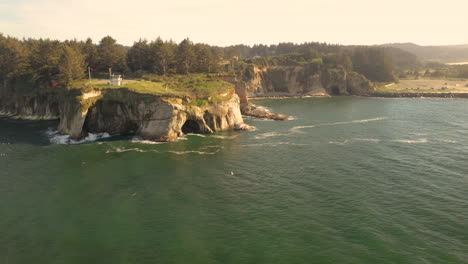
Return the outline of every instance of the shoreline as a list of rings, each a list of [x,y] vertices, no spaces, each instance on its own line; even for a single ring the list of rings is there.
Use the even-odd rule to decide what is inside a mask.
[[[380,93],[376,92],[366,96],[369,97],[390,98],[443,98],[447,99],[454,98],[459,98],[468,99],[468,93]]]
[[[389,98],[429,98],[460,99],[468,99],[468,93],[371,93],[373,94],[361,95],[337,95],[335,96],[331,95],[309,96],[311,95],[305,96],[268,96],[252,97],[248,97],[248,101],[252,100],[273,99],[277,100],[282,99],[291,99],[314,98],[320,98],[343,97],[350,97],[354,96],[361,97]]]

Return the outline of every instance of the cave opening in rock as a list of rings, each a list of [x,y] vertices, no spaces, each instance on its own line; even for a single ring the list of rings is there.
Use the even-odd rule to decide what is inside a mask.
[[[340,95],[340,92],[339,87],[335,86],[334,85],[331,89],[331,94],[334,95]]]
[[[186,121],[182,127],[182,132],[185,134],[191,133],[200,134],[201,132],[201,130],[199,124],[195,121],[190,119]]]

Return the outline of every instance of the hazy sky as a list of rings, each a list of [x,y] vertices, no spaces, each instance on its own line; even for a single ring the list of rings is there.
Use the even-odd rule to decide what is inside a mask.
[[[468,43],[467,19],[468,15],[468,0],[286,0],[282,1],[274,0],[136,0],[129,1],[117,0],[0,0],[0,33],[17,37],[46,37],[56,39],[85,39],[89,36],[96,41],[107,35],[111,35],[123,44],[129,45],[140,38],[153,39],[160,36],[164,39],[180,41],[187,36],[194,41],[220,45],[261,43],[268,44],[288,41],[295,42],[315,41],[346,44],[377,44],[393,42],[413,42],[424,45],[437,44],[457,44]]]

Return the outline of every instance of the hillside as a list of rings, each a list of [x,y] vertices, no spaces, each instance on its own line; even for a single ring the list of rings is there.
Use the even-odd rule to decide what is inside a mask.
[[[468,61],[468,44],[460,45],[433,46],[422,46],[412,43],[393,43],[381,45],[383,46],[388,47],[398,48],[411,53],[419,57],[419,59],[426,61],[436,61],[445,63],[452,62],[464,62]]]

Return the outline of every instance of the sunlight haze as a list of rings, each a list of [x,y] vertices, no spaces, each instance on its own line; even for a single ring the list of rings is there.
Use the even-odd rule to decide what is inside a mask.
[[[158,1],[140,0],[132,1],[112,0],[93,1],[89,0],[0,0],[0,30],[3,34],[18,37],[49,38],[61,40],[75,38],[81,40],[91,37],[95,42],[107,35],[111,35],[123,44],[130,45],[139,38],[154,39],[159,35],[164,39],[172,39],[178,42],[187,36],[194,41],[224,46],[239,43],[243,44],[316,41],[345,44],[376,44],[400,42],[412,42],[423,45],[440,45],[468,43],[468,35],[464,34],[466,26],[465,18],[468,2],[460,0],[434,1],[405,1],[401,0],[389,1],[361,0],[352,1],[336,0],[321,1],[311,0],[270,1],[262,0],[251,1],[243,0]]]

